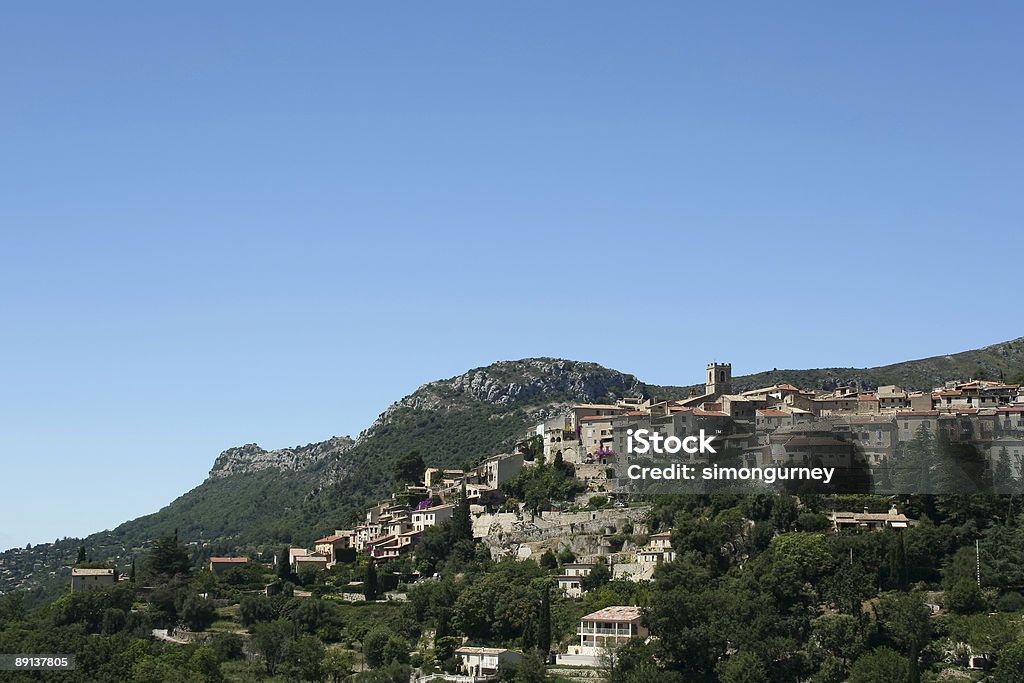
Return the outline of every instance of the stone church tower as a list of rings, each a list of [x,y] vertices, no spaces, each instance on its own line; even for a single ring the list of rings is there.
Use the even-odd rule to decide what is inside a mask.
[[[712,363],[707,365],[706,382],[706,394],[714,394],[716,397],[725,394],[731,393],[731,363]]]

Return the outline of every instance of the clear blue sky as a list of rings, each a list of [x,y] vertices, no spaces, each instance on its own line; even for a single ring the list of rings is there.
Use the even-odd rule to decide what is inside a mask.
[[[976,347],[1023,335],[1020,295],[1024,123],[1020,3],[644,3],[309,3],[285,9],[277,3],[172,3],[161,8],[125,2],[9,6],[0,27],[0,260],[0,453],[0,548],[87,534],[154,510],[201,482],[220,450],[249,441],[276,448],[360,431],[393,401],[424,383],[498,360],[543,355],[595,361],[664,385],[699,382],[707,360],[731,361],[737,374],[775,367],[868,366]]]

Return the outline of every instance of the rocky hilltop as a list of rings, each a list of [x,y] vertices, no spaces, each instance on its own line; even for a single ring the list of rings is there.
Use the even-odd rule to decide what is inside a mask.
[[[248,444],[227,449],[218,456],[209,474],[210,479],[236,474],[256,472],[269,469],[276,469],[282,471],[293,471],[304,470],[328,458],[337,457],[352,447],[355,442],[349,437],[333,437],[325,441],[304,446],[267,451],[256,444]]]
[[[501,361],[488,366],[473,369],[450,379],[431,382],[420,387],[413,393],[392,404],[373,424],[360,435],[360,442],[372,436],[382,427],[395,421],[397,415],[407,410],[444,412],[472,409],[474,404],[483,404],[509,410],[522,405],[553,404],[559,402],[586,402],[647,395],[646,386],[634,376],[608,369],[595,363],[549,358],[532,358],[513,361]]]

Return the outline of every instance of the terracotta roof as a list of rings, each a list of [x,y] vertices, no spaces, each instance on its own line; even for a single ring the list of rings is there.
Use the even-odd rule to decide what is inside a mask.
[[[584,621],[633,621],[639,619],[641,615],[641,608],[634,606],[611,606],[586,615],[580,619]]]
[[[863,401],[874,401],[879,400],[878,396],[871,394],[867,394],[863,395],[858,395],[858,400]]]
[[[580,417],[580,422],[603,421],[610,420],[617,416],[608,415],[604,416],[593,415],[591,416]]]
[[[344,538],[344,536],[335,534],[335,535],[328,536],[315,541],[316,544],[328,543],[332,543],[336,541],[340,540]]]
[[[218,563],[235,563],[239,564],[249,562],[248,558],[226,557],[211,557],[209,562]]]
[[[763,409],[757,411],[757,415],[765,417],[790,417],[791,415],[789,412],[781,410],[773,409]]]
[[[713,411],[698,409],[694,409],[692,413],[696,416],[715,417],[728,417],[730,416],[726,413],[718,411]]]

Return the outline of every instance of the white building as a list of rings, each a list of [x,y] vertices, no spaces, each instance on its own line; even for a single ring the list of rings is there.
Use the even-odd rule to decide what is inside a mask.
[[[590,574],[595,565],[587,563],[571,563],[563,565],[563,574],[557,577],[558,588],[568,597],[575,599],[581,598],[584,592],[582,586],[582,579]]]
[[[473,680],[490,680],[497,674],[499,666],[504,663],[516,664],[522,660],[522,655],[515,651],[502,648],[496,648],[464,646],[455,650],[455,655],[461,660],[462,668]]]
[[[582,617],[578,632],[580,643],[569,646],[567,653],[558,655],[556,663],[572,666],[600,666],[602,657],[609,648],[613,649],[623,645],[633,638],[645,639],[649,634],[647,628],[641,625],[641,608],[633,606],[611,606]]]
[[[445,504],[414,511],[411,516],[412,526],[412,530],[416,532],[421,532],[427,528],[442,524],[451,517],[455,508],[454,504]]]

